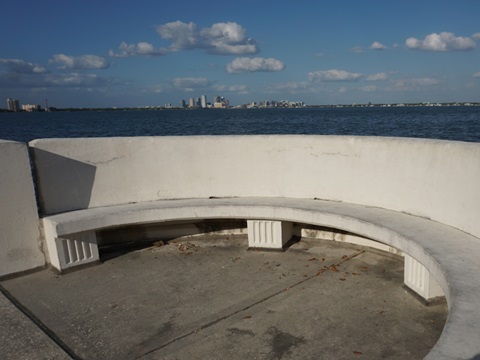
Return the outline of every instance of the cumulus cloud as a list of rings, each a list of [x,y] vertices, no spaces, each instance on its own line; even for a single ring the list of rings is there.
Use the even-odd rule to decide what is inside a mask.
[[[0,65],[4,65],[10,72],[20,74],[40,74],[48,72],[46,68],[40,65],[27,62],[23,60],[17,59],[0,59]]]
[[[50,61],[51,64],[58,64],[60,69],[79,70],[86,70],[105,69],[110,66],[109,62],[104,58],[99,56],[93,55],[85,55],[76,57],[63,54],[55,54]]]
[[[364,86],[359,88],[359,90],[366,92],[371,92],[376,91],[377,87],[372,85],[368,85],[370,86]]]
[[[171,48],[175,50],[180,50],[196,48],[199,44],[197,43],[199,42],[197,26],[193,22],[188,23],[184,23],[180,21],[172,22],[163,25],[159,25],[156,29],[161,38],[172,41]]]
[[[375,73],[377,74],[372,74],[367,76],[366,80],[369,81],[383,81],[387,79],[388,77],[389,76],[385,73]]]
[[[438,85],[439,84],[441,83],[440,80],[433,78],[423,77],[425,78],[402,79],[397,79],[393,81],[394,88],[397,90],[417,90],[420,88]]]
[[[165,55],[169,50],[162,48],[156,48],[151,44],[147,42],[139,42],[136,44],[129,44],[125,42],[121,42],[119,46],[118,51],[116,52],[112,50],[109,51],[109,56],[114,57],[119,57],[121,58],[135,56],[154,56]]]
[[[87,74],[71,73],[69,74],[53,74],[45,78],[46,85],[55,86],[63,86],[72,87],[70,86],[78,87],[98,85],[99,83],[104,82],[104,79],[95,74]]]
[[[477,77],[480,78],[480,72],[477,72],[473,74],[473,77]]]
[[[317,90],[311,87],[311,83],[299,81],[300,82],[288,82],[273,84],[269,85],[267,89],[269,93],[282,93],[287,92],[292,94],[307,93],[313,93]]]
[[[212,89],[218,92],[234,92],[240,94],[246,94],[250,91],[246,85],[213,85]]]
[[[171,82],[172,85],[175,89],[184,91],[189,92],[202,88],[206,88],[212,85],[212,83],[209,79],[205,78],[200,78],[187,77],[183,78],[174,78]]]
[[[476,33],[472,35],[472,39],[476,40],[480,40],[480,32],[478,33]]]
[[[369,48],[372,50],[383,50],[387,47],[386,46],[377,41],[374,41],[370,46]]]
[[[198,29],[196,25],[192,22],[186,23],[180,21],[176,21],[157,26],[157,32],[163,39],[171,41],[170,51],[190,50],[197,49],[205,49],[208,53],[215,54],[232,54],[236,55],[247,54],[256,54],[259,50],[256,41],[246,36],[246,30],[240,25],[234,22],[217,23],[208,28]]]
[[[228,73],[254,72],[274,72],[283,70],[285,68],[285,64],[277,59],[271,58],[263,58],[259,57],[251,58],[241,57],[235,59],[226,66]]]
[[[406,41],[406,46],[411,49],[423,50],[430,51],[448,51],[471,50],[477,46],[472,38],[457,36],[450,32],[442,32],[438,34],[436,33],[429,34],[422,40],[412,37],[408,38]]]
[[[73,73],[64,73],[60,74],[56,73],[43,73],[36,76],[31,76],[28,74],[12,74],[15,76],[10,76],[0,73],[0,87],[4,86],[11,88],[28,88],[32,89],[39,88],[92,88],[90,89],[108,87],[122,85],[126,83],[116,78],[101,77],[95,74],[88,74],[72,72]]]
[[[333,69],[331,70],[311,72],[308,73],[308,79],[313,82],[326,81],[357,81],[364,77],[364,75],[359,73],[353,73],[342,70]]]

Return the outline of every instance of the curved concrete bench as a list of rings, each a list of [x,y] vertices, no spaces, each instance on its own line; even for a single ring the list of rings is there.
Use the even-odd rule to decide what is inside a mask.
[[[391,245],[407,254],[406,260],[421,273],[418,287],[429,287],[429,279],[435,279],[445,295],[449,306],[449,317],[440,339],[429,355],[429,359],[470,359],[480,354],[480,283],[477,278],[480,270],[480,144],[472,144],[426,140],[311,136],[274,136],[240,137],[210,137],[74,139],[39,140],[31,143],[43,229],[50,263],[60,270],[98,259],[95,231],[122,226],[184,220],[211,219],[246,219],[254,226],[262,221],[277,222],[281,226],[271,231],[283,233],[282,226],[294,222],[340,229]],[[249,245],[262,247],[253,231],[249,227]],[[280,248],[286,239],[284,234],[280,237],[275,246]]]
[[[63,241],[62,236],[70,237],[75,240],[76,235],[100,229],[128,224],[139,224],[171,221],[222,218],[263,219],[305,223],[345,230],[388,244],[408,254],[422,264],[439,283],[445,294],[449,307],[449,316],[441,337],[434,348],[429,354],[428,359],[464,359],[473,358],[480,350],[479,334],[480,314],[480,283],[477,278],[480,271],[480,244],[477,238],[443,224],[426,219],[378,208],[335,202],[304,199],[270,198],[232,198],[228,199],[198,199],[159,201],[81,210],[47,217],[43,219],[47,238],[51,241]],[[49,245],[49,251],[58,247]]]

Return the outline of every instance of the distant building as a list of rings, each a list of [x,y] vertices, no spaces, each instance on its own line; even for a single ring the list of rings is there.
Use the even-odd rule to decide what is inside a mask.
[[[215,96],[214,99],[213,107],[216,108],[224,108],[229,107],[229,101],[227,100],[222,96]]]
[[[37,112],[41,110],[41,106],[39,105],[26,104],[22,105],[22,110],[29,112]]]
[[[185,108],[186,106],[186,102],[183,98],[181,101],[181,108]]]
[[[195,108],[225,108],[229,107],[229,101],[222,96],[213,96],[213,102],[209,103],[206,95],[201,95],[200,97],[192,98],[189,99],[188,106],[183,106],[184,103],[182,99],[182,107]]]
[[[7,107],[9,111],[13,111],[15,112],[20,111],[20,107],[19,102],[17,99],[12,99],[8,98],[7,101]]]

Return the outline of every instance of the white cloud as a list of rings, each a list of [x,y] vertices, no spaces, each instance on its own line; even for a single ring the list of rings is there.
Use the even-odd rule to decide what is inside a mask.
[[[308,73],[308,79],[313,82],[322,81],[357,81],[361,79],[365,75],[358,73],[353,73],[342,70],[331,69],[333,70],[320,71],[312,72]]]
[[[370,46],[369,48],[372,50],[383,50],[387,47],[386,46],[377,41],[374,41]]]
[[[364,86],[359,88],[359,90],[366,92],[371,92],[376,91],[377,87],[375,86],[369,85],[371,86]]]
[[[185,92],[204,91],[213,91],[221,93],[230,92],[240,94],[247,94],[249,90],[247,85],[228,85],[214,84],[214,82],[206,78],[201,77],[197,78],[193,77],[184,77],[182,78],[178,77],[162,84],[158,84],[144,88],[143,91],[147,93],[169,93],[181,91]]]
[[[473,74],[473,77],[477,77],[480,78],[480,72],[477,72]]]
[[[141,91],[144,93],[161,93],[168,92],[168,90],[165,86],[161,84],[157,84],[157,85],[148,86],[143,88]]]
[[[50,62],[52,64],[59,64],[59,69],[80,70],[84,70],[105,69],[110,66],[109,62],[104,58],[99,56],[93,55],[85,55],[76,57],[63,54],[55,54]]]
[[[422,40],[411,37],[406,40],[406,46],[411,49],[423,50],[430,51],[447,51],[470,50],[476,47],[475,41],[470,38],[466,37],[456,36],[450,32],[441,32],[440,34],[434,33],[428,35]]]
[[[306,89],[310,87],[310,84],[307,82],[287,82],[283,83],[280,83],[271,85],[271,88],[278,90],[293,90]]]
[[[227,23],[218,23],[213,25],[209,28],[202,29],[200,32],[200,36],[202,43],[206,44],[210,53],[227,54],[249,54],[257,52],[256,44],[252,40],[247,38],[245,29],[241,26],[233,22],[229,22]]]
[[[84,75],[77,73],[72,73],[68,74],[53,74],[45,78],[47,84],[54,86],[68,86],[66,87],[75,86],[75,87],[82,86],[90,86],[95,85],[102,81],[102,78],[95,74],[88,74]]]
[[[358,46],[354,47],[350,50],[353,51],[355,53],[356,53],[360,54],[364,52],[364,49],[362,47]]]
[[[385,73],[375,73],[377,74],[372,74],[367,76],[366,80],[369,81],[383,81],[387,79],[388,77],[389,76]]]
[[[246,85],[213,85],[212,89],[218,92],[234,92],[240,94],[246,94],[250,91]]]
[[[118,52],[111,50],[109,52],[109,56],[114,57],[119,57],[142,56],[155,56],[167,54],[168,50],[163,48],[156,48],[151,44],[147,42],[139,42],[136,44],[127,44],[126,42],[122,42],[119,47]]]
[[[397,79],[393,81],[394,89],[397,90],[417,90],[420,88],[428,87],[437,85],[441,83],[440,80],[433,78],[423,77],[425,78],[402,79]]]
[[[210,86],[211,86],[212,82],[206,78],[197,78],[187,77],[185,78],[174,78],[171,82],[172,85],[175,89],[184,91],[189,92],[193,91],[197,89],[206,88]]]
[[[61,74],[49,73],[38,74],[37,76],[31,76],[28,74],[16,74],[12,77],[7,74],[0,73],[0,87],[17,88],[27,88],[31,89],[40,88],[87,88],[102,88],[122,85],[126,85],[126,83],[116,78],[101,77],[95,74],[82,74],[74,72]]]
[[[48,72],[46,68],[40,65],[27,62],[23,60],[17,59],[0,59],[0,65],[6,66],[9,71],[14,73],[23,74],[40,74]]]
[[[227,64],[227,71],[230,73],[253,72],[257,72],[261,71],[266,72],[274,72],[283,70],[285,67],[284,63],[276,59],[272,58],[263,58],[259,57],[251,58],[242,57],[234,59],[231,63]]]
[[[476,33],[472,35],[472,39],[476,40],[480,40],[480,32],[478,33]]]
[[[198,33],[197,28],[195,24],[191,22],[187,24],[180,21],[172,22],[157,26],[157,31],[162,38],[168,40],[172,41],[171,49],[178,50],[190,49],[194,48],[198,46]]]
[[[157,26],[157,31],[162,38],[172,42],[170,47],[171,51],[189,50],[196,49],[205,49],[208,53],[215,54],[232,54],[236,55],[257,53],[259,50],[255,40],[247,37],[245,29],[240,25],[234,22],[217,23],[208,28],[198,29],[195,23],[185,23],[180,21],[177,21]]]
[[[307,93],[318,92],[313,88],[311,87],[311,83],[305,82],[287,82],[283,83],[272,84],[268,86],[267,91],[271,93],[282,93],[287,92],[292,94]]]

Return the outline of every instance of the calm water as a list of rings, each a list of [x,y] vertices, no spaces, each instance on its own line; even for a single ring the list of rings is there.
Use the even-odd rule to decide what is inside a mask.
[[[285,134],[362,135],[428,138],[480,142],[480,107],[400,107],[396,108],[322,108],[288,109],[202,110],[190,111],[170,110],[148,111],[21,113],[0,113],[0,139],[26,142],[38,138],[75,137],[149,136],[180,135]]]

